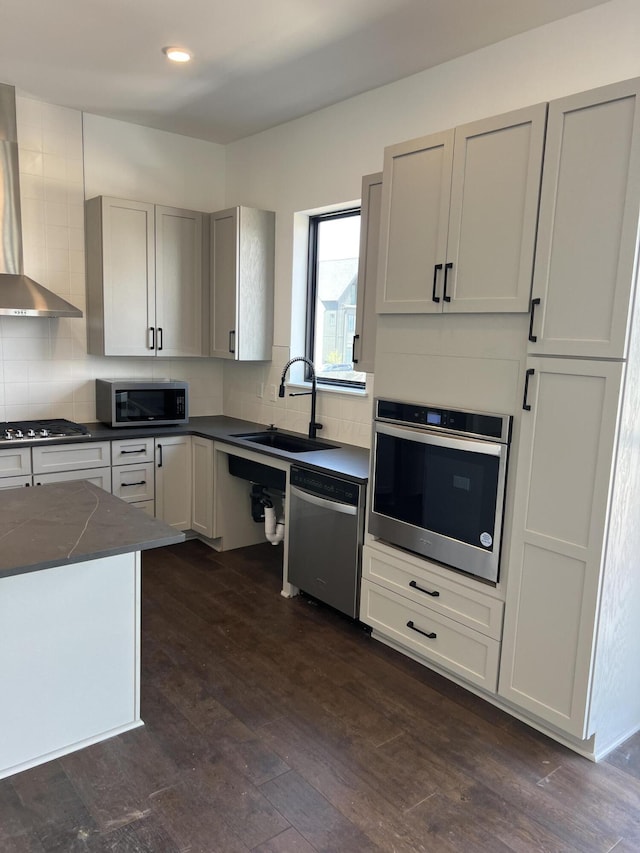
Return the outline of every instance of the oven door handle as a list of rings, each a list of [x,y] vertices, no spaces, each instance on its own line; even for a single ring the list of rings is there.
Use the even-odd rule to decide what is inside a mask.
[[[506,449],[506,445],[489,441],[472,439],[465,439],[447,435],[440,435],[419,428],[409,427],[400,427],[376,422],[375,428],[376,434],[382,434],[405,440],[414,441],[424,444],[491,456],[502,456]]]
[[[356,516],[358,511],[357,507],[344,503],[334,501],[311,494],[294,486],[290,486],[291,495],[296,497],[301,500],[321,508],[347,515]]]

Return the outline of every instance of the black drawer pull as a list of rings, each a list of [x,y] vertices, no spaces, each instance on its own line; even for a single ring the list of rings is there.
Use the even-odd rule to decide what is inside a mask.
[[[440,594],[439,591],[433,591],[427,590],[419,586],[416,581],[412,580],[409,584],[410,587],[428,595],[434,597],[439,597]]]
[[[443,300],[446,302],[451,302],[451,297],[447,293],[447,283],[448,271],[453,268],[453,262],[449,262],[445,264],[444,272],[443,293]]]
[[[135,486],[146,485],[146,481],[144,479],[143,481],[139,481],[130,483],[121,483],[122,487],[130,487]]]
[[[531,404],[528,403],[528,394],[530,377],[534,375],[535,370],[532,368],[526,370],[523,397],[523,403],[522,408],[526,411],[531,411]]]
[[[428,633],[414,626],[414,621],[410,620],[406,624],[406,626],[416,632],[421,634],[430,639],[436,639],[437,635],[435,632]]]
[[[121,450],[120,453],[121,455],[128,454],[135,454],[144,453],[146,452],[146,448],[141,448],[143,449],[125,450]]]
[[[537,342],[537,335],[533,334],[534,316],[535,305],[540,305],[542,299],[538,298],[533,298],[535,299],[531,299],[530,308],[530,318],[528,338],[529,342]]]
[[[439,263],[434,266],[433,288],[432,291],[432,301],[435,303],[439,303],[441,298],[436,295],[437,281],[438,271],[443,269],[443,264]]]

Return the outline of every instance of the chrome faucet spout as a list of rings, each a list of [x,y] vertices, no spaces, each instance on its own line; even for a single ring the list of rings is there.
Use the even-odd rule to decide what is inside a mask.
[[[290,396],[311,395],[311,413],[308,434],[309,438],[315,439],[317,430],[322,429],[322,424],[316,422],[316,405],[317,385],[315,369],[312,361],[304,356],[299,356],[293,358],[288,361],[283,370],[281,377],[278,395],[281,398],[285,396],[285,381],[286,375],[291,365],[296,362],[301,361],[305,363],[309,369],[312,384],[311,391],[297,392],[290,392]]]

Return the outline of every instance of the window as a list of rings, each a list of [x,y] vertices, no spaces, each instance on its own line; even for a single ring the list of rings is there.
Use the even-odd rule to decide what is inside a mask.
[[[306,355],[314,364],[318,382],[325,385],[342,386],[365,389],[365,373],[353,369],[353,339],[356,321],[357,283],[360,231],[360,209],[350,209],[310,217],[306,343]]]

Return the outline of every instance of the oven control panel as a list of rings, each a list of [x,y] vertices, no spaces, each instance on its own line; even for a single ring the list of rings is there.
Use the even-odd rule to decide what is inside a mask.
[[[381,399],[376,399],[376,419],[404,425],[415,426],[431,429],[440,430],[465,436],[497,440],[504,443],[510,443],[512,416],[438,407],[425,404],[418,404]]]

